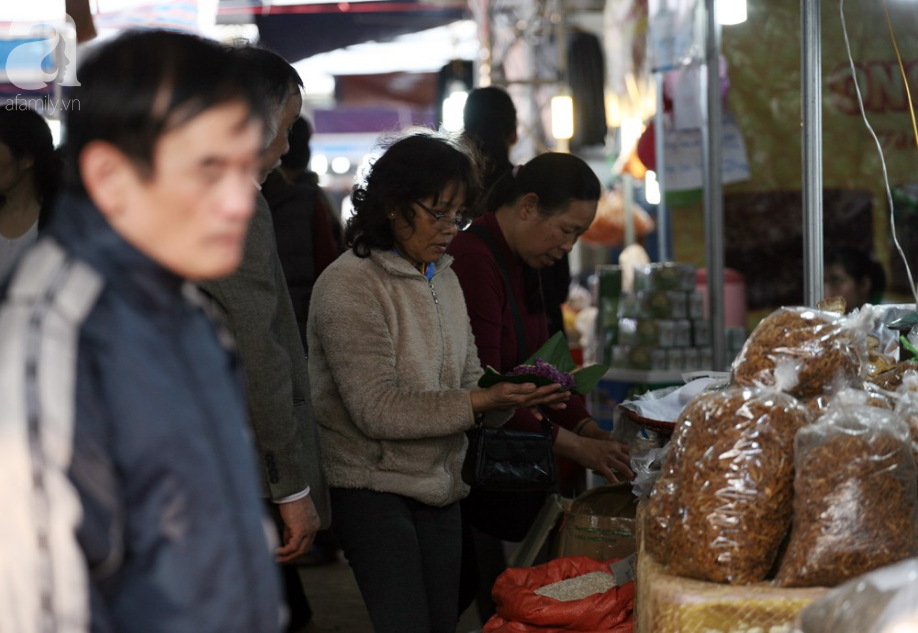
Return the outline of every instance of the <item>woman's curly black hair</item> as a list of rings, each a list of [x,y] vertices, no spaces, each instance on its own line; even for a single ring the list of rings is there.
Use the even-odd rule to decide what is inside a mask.
[[[388,214],[399,213],[411,224],[416,212],[412,206],[413,202],[433,197],[435,205],[440,194],[451,184],[459,185],[466,207],[474,201],[479,191],[479,178],[475,151],[456,137],[426,129],[413,131],[388,144],[383,154],[372,165],[364,182],[356,184],[351,196],[354,212],[348,221],[345,232],[346,243],[358,257],[368,257],[372,249],[390,250],[397,245]]]

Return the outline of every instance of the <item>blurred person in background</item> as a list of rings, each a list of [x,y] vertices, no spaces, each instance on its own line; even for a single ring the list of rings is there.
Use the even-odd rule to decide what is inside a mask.
[[[312,611],[295,564],[309,549],[321,525],[330,523],[327,494],[309,388],[306,358],[301,344],[295,315],[277,249],[270,209],[263,195],[256,195],[255,212],[250,222],[241,264],[231,276],[202,282],[200,287],[212,301],[212,307],[233,336],[246,379],[246,390],[250,420],[261,467],[262,489],[282,540],[275,559],[281,564],[286,596],[291,613],[288,629],[291,633],[312,630]],[[257,180],[259,188],[288,149],[288,133],[302,107],[302,80],[290,64],[276,53],[252,45],[231,49],[231,58],[240,71],[251,77],[269,115]]]
[[[237,364],[219,337],[192,282],[227,275],[239,264],[253,203],[265,114],[248,75],[234,67],[226,49],[197,37],[155,30],[125,34],[100,46],[83,63],[72,100],[81,106],[68,111],[67,184],[43,238],[22,256],[13,275],[0,288],[0,494],[4,516],[0,524],[0,630],[19,633],[92,631],[98,633],[278,633],[282,607],[279,580],[268,542]]]
[[[11,269],[18,256],[29,246],[37,241],[39,230],[44,228],[60,187],[62,165],[54,147],[50,128],[42,116],[29,108],[0,107],[0,280]]]
[[[308,351],[306,340],[306,327],[309,305],[315,280],[343,251],[335,235],[335,228],[340,234],[340,224],[331,213],[326,202],[327,198],[319,187],[317,175],[306,170],[309,162],[309,139],[311,135],[308,123],[299,116],[291,126],[288,138],[290,150],[281,157],[281,165],[269,174],[262,187],[262,192],[270,207],[277,247],[294,310],[304,351]]]
[[[319,204],[324,207],[328,215],[328,221],[338,247],[338,255],[345,250],[342,224],[340,211],[326,191],[319,184],[319,174],[310,169],[311,153],[311,148],[310,144],[314,130],[311,123],[303,117],[298,117],[290,131],[289,138],[290,149],[282,158],[279,170],[290,182],[298,184],[312,184],[317,188],[320,199]]]
[[[516,407],[563,402],[567,397],[555,383],[541,388],[505,382],[484,390],[476,387],[482,372],[461,289],[445,250],[467,222],[465,212],[477,192],[477,173],[468,152],[450,139],[428,131],[406,135],[390,145],[353,192],[354,214],[347,223],[346,236],[350,248],[321,275],[315,286],[308,323],[310,375],[334,514],[333,530],[352,568],[376,633],[456,633],[461,540],[460,500],[469,492],[460,475],[467,444],[465,433],[480,418],[490,426],[504,422]]]
[[[514,167],[509,158],[511,149],[518,139],[517,126],[517,113],[511,97],[504,89],[494,86],[470,90],[463,112],[464,124],[464,135],[482,154],[482,195],[476,207],[478,213],[483,213],[488,193],[499,179]],[[563,330],[562,304],[566,302],[571,282],[569,258],[565,252],[555,265],[539,271],[542,281],[542,287],[550,335]]]
[[[509,372],[542,346],[550,337],[539,271],[557,264],[594,220],[601,191],[600,182],[587,163],[570,154],[546,153],[502,175],[486,196],[486,213],[455,238],[447,252],[454,257],[453,268],[464,292],[481,367],[491,366],[501,373]],[[616,472],[628,479],[633,479],[627,445],[614,440],[594,421],[580,398],[571,398],[564,410],[550,412],[555,454],[596,471],[610,481],[617,481]],[[471,526],[495,538],[517,542],[525,537],[548,492],[493,492],[474,489],[462,503],[463,516]],[[463,557],[463,607],[469,605],[480,582],[488,592],[500,569],[490,569],[492,578],[480,579],[477,571],[474,547],[467,547]],[[529,410],[519,408],[507,424],[510,428],[541,433],[541,425]],[[513,290],[508,292],[503,270]]]
[[[852,248],[840,248],[828,254],[824,262],[825,298],[839,296],[845,299],[847,313],[868,303],[876,305],[882,302],[886,284],[886,275],[881,264],[865,251]]]
[[[505,90],[495,86],[474,89],[470,91],[463,110],[464,136],[481,154],[482,193],[486,194],[503,173],[509,171],[513,166],[509,158],[511,149],[518,139],[517,126],[517,112],[511,97]]]

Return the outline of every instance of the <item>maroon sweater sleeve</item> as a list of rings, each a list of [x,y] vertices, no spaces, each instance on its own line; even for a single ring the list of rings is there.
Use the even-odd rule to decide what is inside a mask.
[[[448,251],[455,259],[451,267],[459,279],[465,298],[479,356],[483,367],[490,366],[502,372],[509,371],[518,364],[516,334],[511,311],[506,299],[505,284],[492,252],[476,235],[462,231],[454,240]],[[511,279],[523,317],[529,355],[549,339],[545,314],[527,314],[522,297],[522,281],[519,266],[510,266]],[[572,398],[563,410],[545,409],[553,424],[552,429],[553,438],[557,435],[557,424],[571,430],[579,421],[590,416],[580,398]],[[541,425],[528,409],[518,409],[507,425],[511,428],[536,432],[541,430]],[[476,221],[485,224],[492,232],[500,230],[490,216]],[[503,237],[498,237],[499,248],[504,248]]]

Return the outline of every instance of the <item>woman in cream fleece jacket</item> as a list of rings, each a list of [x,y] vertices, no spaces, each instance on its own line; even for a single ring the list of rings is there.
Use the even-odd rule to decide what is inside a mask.
[[[348,251],[324,272],[315,284],[308,325],[310,379],[316,418],[320,426],[324,465],[332,497],[333,528],[353,569],[376,633],[455,633],[462,532],[458,501],[469,492],[460,475],[466,445],[465,432],[480,414],[490,424],[502,424],[516,408],[555,403],[565,398],[557,385],[541,387],[503,383],[484,390],[475,387],[482,372],[462,292],[445,250],[459,229],[466,227],[465,208],[477,191],[475,168],[467,152],[447,138],[430,132],[416,132],[392,144],[353,194],[355,213],[347,228]]]

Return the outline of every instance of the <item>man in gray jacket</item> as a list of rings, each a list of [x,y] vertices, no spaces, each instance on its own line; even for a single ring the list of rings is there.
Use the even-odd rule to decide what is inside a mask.
[[[213,306],[235,340],[245,376],[250,419],[260,460],[264,496],[273,503],[283,543],[276,553],[279,563],[291,563],[307,552],[319,528],[328,526],[330,513],[309,389],[307,366],[292,304],[278,255],[269,206],[260,192],[256,200],[256,211],[250,223],[242,264],[231,277],[203,282],[199,287],[213,299]],[[263,97],[269,114],[258,182],[263,182],[289,148],[287,135],[302,105],[300,76],[283,58],[269,51],[249,46],[231,51],[237,65],[257,79],[255,88]],[[300,630],[312,617],[295,566],[286,564],[283,571],[288,601],[291,608],[291,631]]]

